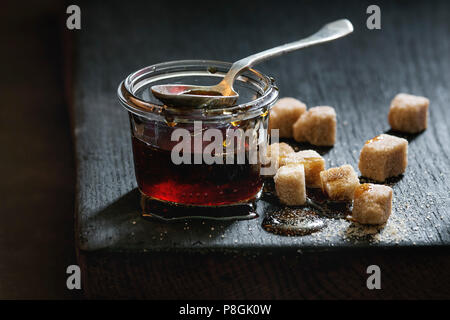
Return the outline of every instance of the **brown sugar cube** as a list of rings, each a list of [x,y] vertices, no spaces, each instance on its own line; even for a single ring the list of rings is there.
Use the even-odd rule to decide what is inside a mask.
[[[285,166],[279,168],[274,178],[276,194],[281,202],[289,206],[302,205],[306,202],[306,192],[305,183],[304,166],[301,164],[297,164],[293,165],[289,165]]]
[[[270,163],[273,164],[275,169],[279,169],[279,161],[280,157],[283,157],[295,152],[294,149],[288,144],[283,142],[281,143],[274,143],[268,146],[267,151],[267,156],[270,160]],[[271,176],[275,174],[274,172]]]
[[[279,129],[279,138],[292,138],[292,126],[297,120],[306,110],[306,105],[300,101],[294,98],[287,97],[279,100],[277,102],[272,108],[270,112],[269,123],[269,130],[274,129]]]
[[[391,213],[393,189],[387,186],[375,184],[363,184],[355,189],[352,215],[353,220],[362,224],[367,224],[378,225],[386,223]]]
[[[288,144],[283,142],[279,143],[274,143],[268,146],[267,152],[267,156],[269,157],[276,156],[283,156],[287,155],[291,153],[294,153],[294,149]]]
[[[397,176],[405,172],[407,166],[408,142],[406,139],[401,138],[386,134],[382,134],[367,141],[361,151],[358,165],[362,176],[381,182],[385,181],[389,177]]]
[[[299,163],[304,165],[305,177],[306,186],[312,188],[320,188],[321,186],[320,172],[325,170],[325,161],[320,155],[320,154],[313,150],[305,150],[297,152],[291,153],[280,157],[279,164],[280,167],[286,165]]]
[[[331,200],[346,201],[351,201],[353,198],[355,188],[356,188],[360,185],[358,177],[356,173],[351,165],[343,165],[343,166],[322,171],[320,173],[322,188],[323,192],[328,195]]]
[[[411,94],[400,93],[395,96],[391,103],[388,117],[388,121],[392,129],[398,131],[408,133],[416,133],[425,130],[427,127],[428,110],[429,106],[429,100],[425,97],[410,95]]]
[[[334,108],[327,106],[319,106],[310,109],[297,120],[293,126],[293,136],[296,141],[301,142],[308,142],[313,145],[322,146],[333,146],[336,139],[336,114]]]

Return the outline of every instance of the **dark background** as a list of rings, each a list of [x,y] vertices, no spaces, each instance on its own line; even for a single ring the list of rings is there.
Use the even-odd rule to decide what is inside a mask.
[[[74,246],[73,225],[75,174],[68,113],[64,92],[62,26],[65,9],[63,1],[3,1],[0,13],[1,64],[0,93],[1,100],[0,115],[0,146],[2,180],[0,186],[0,299],[38,299],[73,298],[79,295],[66,289],[66,266],[76,263]]]
[[[66,266],[78,263],[75,256],[73,215],[75,207],[75,166],[68,108],[71,99],[69,90],[71,77],[67,74],[70,50],[71,36],[65,30],[65,9],[69,3],[62,1],[27,2],[9,1],[0,10],[0,36],[2,40],[0,94],[1,101],[0,116],[1,165],[2,175],[0,209],[0,298],[7,299],[21,298],[30,299],[81,298],[81,293],[66,290]],[[240,40],[226,30],[237,31],[231,26],[235,10],[250,10],[255,7],[265,12],[261,30],[279,33],[279,43],[291,41],[296,37],[296,30],[286,29],[285,25],[279,26],[271,20],[272,12],[265,8],[265,1],[218,3],[211,1],[193,2],[192,7],[185,3],[179,8],[176,1],[165,4],[176,11],[180,19],[172,31],[184,34],[183,24],[196,33],[192,35],[194,45],[189,47],[191,56],[186,56],[186,47],[178,47],[171,37],[161,44],[175,48],[162,59],[168,60],[196,58],[208,58],[233,61],[243,56],[218,51],[209,43],[202,42],[202,34],[209,30],[196,28],[196,19],[205,19],[208,23],[203,22],[199,25],[218,29],[218,41],[225,41],[232,44],[239,42],[241,49],[248,47],[249,53],[271,47],[273,43],[255,28],[251,35],[258,34],[259,48],[252,48],[245,40],[245,33]],[[299,71],[280,67],[294,62],[296,58],[291,55],[266,63],[265,68],[272,70],[286,70],[286,75],[276,74],[280,88],[289,87],[289,75]],[[339,68],[339,61],[330,59],[325,64],[313,66],[322,73],[309,73],[297,88],[288,93],[295,95],[308,80],[320,83],[329,68]],[[130,11],[139,10],[139,4],[116,1],[112,3],[104,1],[96,4],[105,6],[105,12],[120,12],[124,5],[129,17]],[[338,8],[347,6],[347,1],[329,2],[323,1],[323,12],[330,20],[341,18]],[[433,258],[448,262],[448,248],[440,248],[436,256],[426,255],[427,247],[420,254],[424,261],[429,258],[429,269],[420,271],[434,270]],[[134,53],[126,51],[126,41],[130,41],[135,48],[141,42],[151,41],[152,33],[158,30],[149,30],[147,38],[118,39],[123,45],[123,54],[129,57]],[[296,19],[295,2],[279,1],[280,10],[284,10],[286,19]],[[128,72],[148,63],[141,54],[137,60],[122,66],[124,75]],[[407,89],[409,85],[418,85],[411,71],[405,70],[406,82],[398,89]],[[361,21],[352,21],[361,25],[367,17],[364,12],[370,2],[353,2],[361,11]],[[160,20],[162,28],[169,26],[170,17],[155,16],[149,11],[147,19]],[[398,256],[394,253],[385,256],[385,260],[406,258],[416,255],[418,250]],[[418,1],[396,1],[399,9],[417,5]],[[375,30],[362,45],[369,46],[371,40],[380,41],[380,35]],[[107,32],[107,26],[102,25],[102,17],[88,19]],[[314,31],[321,23],[305,26],[302,35]],[[340,260],[341,254],[336,254],[327,259],[329,266]],[[407,48],[415,39],[413,33],[406,39],[400,39]],[[207,15],[219,14],[222,9],[228,20],[224,21]],[[326,56],[326,52],[314,48],[309,54],[315,53]],[[308,11],[314,1],[305,1],[304,10]],[[310,90],[319,90],[318,95],[322,97],[326,96],[319,86]],[[389,81],[389,76],[377,78],[378,82]],[[416,10],[416,23],[420,23],[420,10]],[[352,252],[344,258],[351,264]],[[250,15],[251,26],[258,26]],[[384,101],[380,90],[379,102]],[[337,47],[333,47],[332,52],[338,52]],[[395,31],[395,22],[390,29]],[[307,96],[312,92],[301,92]],[[275,7],[274,0],[269,7]],[[361,83],[362,87],[371,83]],[[422,1],[417,8],[423,7]]]

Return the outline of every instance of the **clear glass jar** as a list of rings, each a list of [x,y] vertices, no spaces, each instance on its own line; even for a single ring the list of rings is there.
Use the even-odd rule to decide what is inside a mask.
[[[155,201],[173,206],[214,208],[252,202],[259,197],[263,186],[260,157],[250,153],[256,140],[257,149],[267,145],[267,131],[269,110],[278,97],[278,91],[272,79],[253,69],[243,72],[235,81],[234,88],[240,94],[236,105],[229,107],[205,107],[201,108],[167,107],[152,95],[150,88],[154,85],[170,83],[206,85],[211,85],[219,83],[232,64],[224,62],[200,60],[185,60],[162,63],[147,67],[130,74],[119,86],[118,93],[120,102],[129,112],[136,179],[143,198],[142,202],[144,214],[162,217],[169,215],[170,210],[155,213]],[[209,162],[205,156],[211,148],[213,141],[216,147],[209,154]],[[239,130],[247,135],[242,139],[236,138]],[[187,148],[180,149],[181,139]],[[209,215],[215,216],[214,210],[210,210]],[[152,201],[153,208],[149,207],[148,201]],[[217,147],[219,137],[221,148]],[[215,162],[211,163],[211,156]]]

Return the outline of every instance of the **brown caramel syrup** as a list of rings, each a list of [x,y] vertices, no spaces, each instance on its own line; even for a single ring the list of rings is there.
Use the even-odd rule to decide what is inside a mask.
[[[296,236],[307,235],[319,231],[327,226],[327,219],[339,219],[346,218],[350,213],[350,204],[347,202],[340,202],[330,201],[320,188],[307,188],[307,205],[295,208],[289,207],[284,207],[266,214],[262,224],[263,229],[271,233],[286,236]],[[271,202],[275,205],[279,205],[278,201],[274,192],[274,185],[272,179],[265,181],[264,193],[266,200]]]
[[[362,184],[358,187],[355,190],[354,197],[357,198],[362,197],[360,196],[366,192],[370,191],[372,188],[371,184],[365,183],[363,184]]]
[[[288,208],[286,207],[266,215],[262,223],[262,227],[267,231],[275,234],[287,236],[306,235],[320,230],[327,226],[325,219],[309,208]]]
[[[385,138],[381,135],[377,136],[373,138],[366,141],[365,144],[371,144],[371,143],[383,140]]]
[[[253,199],[261,190],[263,183],[260,173],[260,164],[249,164],[247,158],[244,164],[237,164],[236,158],[233,164],[223,164],[173,164],[171,157],[171,151],[155,148],[133,136],[132,141],[134,156],[136,178],[140,191],[150,198],[183,205],[208,206],[218,206],[229,205]],[[191,163],[194,163],[194,154],[191,153]]]
[[[186,94],[194,95],[209,96],[223,96],[220,92],[210,91],[194,90],[192,90],[185,93]]]

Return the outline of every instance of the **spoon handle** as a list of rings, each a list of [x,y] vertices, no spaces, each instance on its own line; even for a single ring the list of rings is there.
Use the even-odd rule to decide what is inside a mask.
[[[266,50],[252,55],[235,62],[232,66],[224,79],[227,83],[232,84],[236,76],[245,69],[268,59],[274,57],[296,50],[318,44],[334,40],[347,35],[353,31],[353,27],[350,21],[346,19],[342,19],[327,24],[314,34],[306,38]]]

